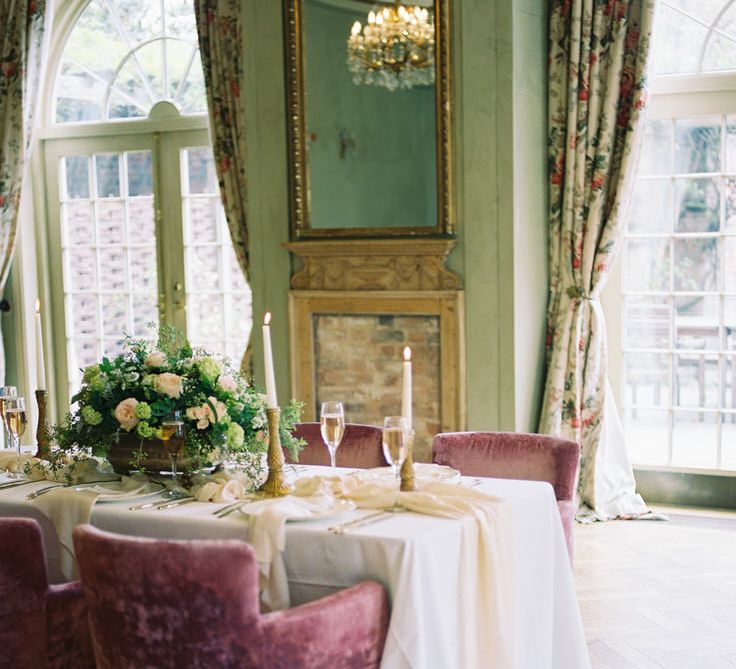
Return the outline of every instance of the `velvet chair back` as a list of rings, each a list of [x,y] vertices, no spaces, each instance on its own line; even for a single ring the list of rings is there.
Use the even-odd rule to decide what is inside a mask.
[[[545,481],[553,485],[571,560],[573,552],[573,532],[575,508],[575,494],[580,456],[580,447],[576,442],[546,435],[497,432],[462,432],[458,433],[442,433],[435,436],[432,445],[432,462],[455,468],[465,475],[500,478]]]
[[[94,667],[85,606],[79,582],[48,586],[41,530],[35,520],[27,518],[0,518],[0,665],[21,669],[41,669],[45,667],[63,669],[84,669]],[[3,665],[2,658],[9,659],[11,663]]]
[[[158,669],[250,669],[312,669],[332,667],[378,668],[388,625],[388,608],[386,594],[380,584],[367,582],[313,603],[265,615],[259,613],[258,567],[252,547],[241,541],[229,540],[168,541],[119,536],[83,524],[74,529],[74,541],[90,619],[95,656],[98,669],[154,667]]]
[[[374,426],[348,423],[341,443],[336,452],[336,463],[338,467],[358,468],[363,469],[386,466],[386,462],[382,450],[382,428]],[[320,424],[316,422],[307,422],[297,424],[294,435],[305,440],[306,445],[299,455],[299,464],[318,465],[330,465],[329,453],[322,439],[320,431]],[[294,462],[287,452],[286,454],[287,462]]]

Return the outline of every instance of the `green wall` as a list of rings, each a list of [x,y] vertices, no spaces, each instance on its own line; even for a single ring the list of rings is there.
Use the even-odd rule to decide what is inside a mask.
[[[546,64],[546,3],[542,0],[456,0],[452,3],[455,161],[458,243],[447,264],[464,278],[466,298],[466,357],[468,429],[536,429],[542,378],[544,324],[547,284],[546,237],[546,93],[544,87]],[[277,381],[282,400],[289,394],[287,295],[291,262],[284,247],[289,231],[283,64],[282,4],[276,1],[242,0],[246,27],[245,102],[248,119],[249,225],[251,231],[252,283],[256,325],[266,307],[275,314],[273,331]],[[263,381],[260,336],[254,337],[256,379]]]
[[[309,204],[311,226],[319,228],[344,228],[434,226],[436,221],[435,112],[433,86],[424,86],[392,91],[373,85],[355,85],[346,62],[346,39],[355,20],[364,22],[366,13],[342,8],[321,0],[306,0],[304,7],[304,60],[307,120],[306,135],[309,170]]]

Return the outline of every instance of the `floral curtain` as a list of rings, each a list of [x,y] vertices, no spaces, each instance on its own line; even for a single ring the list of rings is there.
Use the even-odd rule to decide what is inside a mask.
[[[41,75],[46,5],[45,0],[3,0],[0,4],[0,294],[4,289],[10,270],[15,243],[21,187],[30,147],[34,113]],[[4,382],[5,372],[5,359],[0,333],[0,381]]]
[[[221,196],[236,256],[245,277],[249,282],[249,250],[246,211],[245,143],[245,130],[244,111],[240,95],[243,78],[243,37],[240,22],[240,2],[236,0],[194,0],[200,50],[204,73],[210,118],[210,127]],[[250,343],[241,365],[244,371],[250,368]]]
[[[654,0],[554,0],[550,7],[549,88],[548,93],[549,239],[550,280],[547,335],[547,376],[539,431],[574,439],[583,445],[578,498],[596,517],[603,518],[646,512],[644,502],[635,492],[635,484],[623,441],[623,432],[607,385],[605,325],[599,297],[621,240],[621,204],[627,193],[626,183],[631,167],[635,134],[645,103],[645,74],[654,10]]]

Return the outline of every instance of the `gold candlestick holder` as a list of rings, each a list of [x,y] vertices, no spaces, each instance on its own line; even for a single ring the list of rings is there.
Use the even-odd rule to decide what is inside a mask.
[[[34,456],[41,459],[48,459],[51,453],[51,441],[49,427],[47,419],[47,408],[48,394],[46,390],[36,390],[35,394],[38,410],[38,421],[36,433],[37,448]]]
[[[280,413],[280,408],[266,408],[269,432],[269,442],[267,458],[268,468],[268,476],[265,482],[259,487],[258,492],[267,497],[277,497],[287,495],[292,491],[292,487],[287,483],[284,473],[284,457],[279,435]]]
[[[410,430],[407,435],[406,456],[400,470],[400,476],[401,480],[400,485],[400,490],[403,492],[415,491],[415,480],[413,464],[413,446],[415,435],[414,431]]]

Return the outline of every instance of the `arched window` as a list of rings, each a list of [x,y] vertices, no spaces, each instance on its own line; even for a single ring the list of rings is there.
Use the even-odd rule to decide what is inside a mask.
[[[634,464],[681,470],[736,470],[736,0],[660,0],[655,21],[652,58],[650,62],[651,94],[632,198],[627,217],[621,271],[623,327],[612,337],[613,363],[619,350],[621,366],[611,365],[613,378],[618,377],[627,441]]]
[[[220,199],[207,127],[206,100],[192,5],[187,0],[92,0],[80,13],[59,52],[47,127],[42,131],[47,196],[58,397],[69,397],[78,384],[81,368],[120,351],[123,333],[146,337],[149,324],[165,320],[179,326],[193,345],[203,345],[238,362],[244,353],[251,326],[251,296],[235,258]]]

